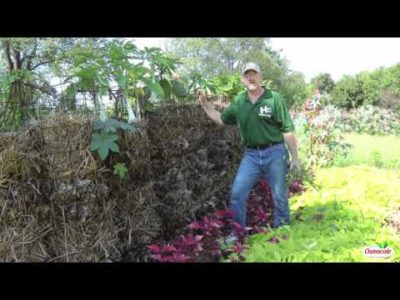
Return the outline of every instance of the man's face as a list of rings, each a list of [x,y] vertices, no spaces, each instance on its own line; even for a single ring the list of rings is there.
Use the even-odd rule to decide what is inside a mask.
[[[257,71],[249,70],[241,77],[243,83],[249,91],[253,91],[257,89],[261,84],[262,80],[262,78],[261,74],[256,72]]]

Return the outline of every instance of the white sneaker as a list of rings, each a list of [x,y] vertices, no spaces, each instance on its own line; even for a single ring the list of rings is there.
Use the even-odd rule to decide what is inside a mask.
[[[220,245],[223,250],[227,249],[234,245],[237,240],[238,242],[238,237],[233,234],[231,234],[225,237],[220,239]]]
[[[234,244],[237,240],[238,242],[238,237],[236,235],[232,234],[228,235],[225,239],[225,243],[228,244]]]

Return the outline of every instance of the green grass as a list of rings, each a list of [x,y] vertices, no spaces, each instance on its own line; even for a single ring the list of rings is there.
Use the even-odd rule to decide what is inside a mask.
[[[400,137],[392,136],[377,136],[354,134],[344,134],[344,141],[353,145],[347,157],[339,156],[335,158],[334,166],[343,167],[354,165],[364,165],[375,166],[379,168],[400,169]]]
[[[374,167],[362,166],[352,166],[344,168],[317,169],[315,187],[309,187],[308,191],[302,195],[291,198],[290,203],[293,217],[291,225],[272,231],[268,234],[257,234],[250,237],[248,243],[250,247],[245,254],[247,262],[389,262],[400,262],[400,235],[386,221],[390,213],[400,207],[400,171],[379,169]],[[366,257],[362,252],[364,247],[375,245],[386,241],[395,253],[392,257],[387,259]],[[268,241],[275,233],[279,238],[285,234],[289,236],[288,240],[280,239],[280,243],[274,244]]]

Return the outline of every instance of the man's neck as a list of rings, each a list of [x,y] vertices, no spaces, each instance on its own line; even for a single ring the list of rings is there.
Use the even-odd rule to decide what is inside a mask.
[[[248,91],[249,98],[254,102],[260,97],[263,92],[263,89],[260,85],[257,89],[252,91]]]

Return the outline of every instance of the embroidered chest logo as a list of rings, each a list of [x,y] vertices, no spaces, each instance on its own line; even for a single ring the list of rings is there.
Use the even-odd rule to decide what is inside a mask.
[[[271,117],[272,109],[270,107],[266,106],[261,106],[260,109],[259,116],[264,117],[269,117],[269,118]]]

